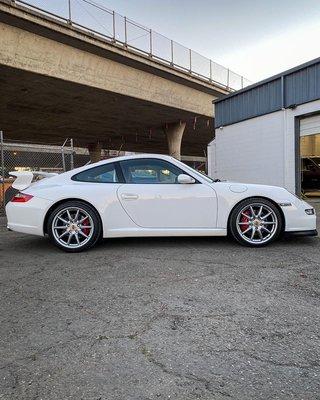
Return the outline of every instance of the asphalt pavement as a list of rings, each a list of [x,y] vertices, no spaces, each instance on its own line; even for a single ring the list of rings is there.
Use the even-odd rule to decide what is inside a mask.
[[[48,239],[6,231],[3,217],[0,229],[0,282],[1,286],[0,317],[0,400],[54,400],[75,399],[79,400],[228,399],[288,399],[311,400],[320,399],[320,238],[298,238],[283,240],[262,249],[252,249],[240,246],[224,238],[150,238],[105,240],[102,244],[86,253],[66,254],[51,245]]]

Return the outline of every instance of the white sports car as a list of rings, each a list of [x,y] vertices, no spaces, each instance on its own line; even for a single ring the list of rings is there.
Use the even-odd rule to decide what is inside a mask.
[[[17,192],[6,207],[9,230],[42,236],[47,234],[58,247],[66,251],[75,252],[90,248],[102,238],[150,236],[226,236],[228,233],[241,244],[259,247],[273,241],[283,233],[288,233],[313,236],[317,235],[315,209],[283,188],[270,186],[213,180],[172,157],[161,155],[140,155],[114,158],[89,165],[58,175],[45,173],[17,172],[10,173],[17,177],[13,185]],[[44,175],[44,179],[31,183],[35,174]]]

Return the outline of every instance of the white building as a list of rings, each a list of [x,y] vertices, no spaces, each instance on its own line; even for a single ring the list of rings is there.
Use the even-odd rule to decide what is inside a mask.
[[[283,186],[292,192],[299,194],[303,192],[308,195],[320,195],[320,58],[319,58],[219,99],[215,103],[215,139],[208,145],[208,172],[211,177],[253,183],[259,183]]]

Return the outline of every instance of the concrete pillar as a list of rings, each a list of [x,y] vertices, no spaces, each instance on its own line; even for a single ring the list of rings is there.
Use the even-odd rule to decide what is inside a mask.
[[[168,145],[169,155],[179,160],[180,160],[181,156],[181,144],[184,131],[186,126],[186,122],[181,122],[179,123],[169,124],[166,129],[166,133]]]
[[[101,143],[97,142],[98,143],[92,143],[87,146],[88,148],[91,161],[93,163],[100,161],[101,161],[101,154],[102,148]]]

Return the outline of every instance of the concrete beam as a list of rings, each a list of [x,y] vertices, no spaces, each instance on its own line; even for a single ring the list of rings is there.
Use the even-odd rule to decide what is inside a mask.
[[[23,70],[85,85],[115,93],[164,105],[211,117],[213,116],[212,95],[147,72],[114,61],[49,39],[4,23],[0,23],[0,64]]]

